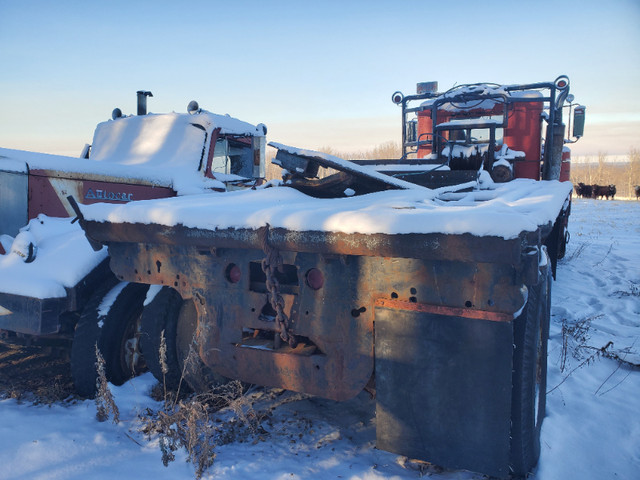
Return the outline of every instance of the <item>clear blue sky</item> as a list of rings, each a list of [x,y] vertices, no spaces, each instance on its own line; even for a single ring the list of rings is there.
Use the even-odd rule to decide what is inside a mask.
[[[189,100],[196,99],[203,108],[269,126],[268,139],[306,148],[332,147],[338,150],[362,150],[400,139],[399,108],[389,101],[393,90],[414,93],[416,82],[438,80],[442,92],[455,84],[480,82],[511,83],[551,81],[561,74],[569,75],[576,100],[588,106],[585,138],[573,147],[575,154],[623,154],[640,145],[640,0],[490,1],[295,1],[64,1],[0,0],[0,147],[78,155],[84,144],[91,142],[94,125],[109,118],[116,105],[126,113],[135,113],[135,92],[141,88],[154,92],[148,106],[151,112],[184,111]]]

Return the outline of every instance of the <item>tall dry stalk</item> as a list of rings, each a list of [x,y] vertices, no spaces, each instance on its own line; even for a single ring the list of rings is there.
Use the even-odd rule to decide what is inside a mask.
[[[98,421],[103,422],[107,420],[112,413],[113,415],[113,423],[119,423],[119,410],[116,404],[112,393],[109,388],[106,376],[106,364],[96,342],[95,348],[97,376],[96,383],[97,391],[95,401],[97,410],[96,413],[96,417]]]

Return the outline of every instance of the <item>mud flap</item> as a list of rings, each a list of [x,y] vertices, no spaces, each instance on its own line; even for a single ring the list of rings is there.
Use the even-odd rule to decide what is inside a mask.
[[[376,412],[378,448],[436,464],[446,468],[471,470],[498,477],[506,477],[509,473],[510,430],[513,335],[512,322],[485,320],[438,314],[412,310],[377,307],[375,311],[375,361],[377,401]]]

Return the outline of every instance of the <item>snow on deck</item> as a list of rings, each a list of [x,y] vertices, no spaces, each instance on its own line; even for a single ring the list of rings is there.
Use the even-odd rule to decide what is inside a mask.
[[[492,185],[493,190],[478,190],[453,194],[440,190],[417,189],[409,190],[390,190],[354,197],[330,199],[311,198],[291,188],[280,187],[134,202],[123,205],[96,204],[81,207],[86,219],[101,222],[154,224],[213,230],[220,229],[257,229],[269,223],[271,227],[299,231],[317,231],[370,234],[400,234],[417,233],[472,234],[478,236],[498,236],[507,239],[516,238],[522,231],[534,231],[540,226],[554,221],[571,192],[572,186],[569,182],[542,182],[526,179],[518,179],[508,183]]]
[[[560,262],[551,300],[551,322],[549,343],[546,417],[542,425],[540,464],[528,480],[572,479],[589,480],[637,478],[640,465],[638,453],[640,370],[595,353],[611,341],[615,352],[627,361],[640,363],[640,298],[637,293],[640,282],[640,202],[574,199],[570,224],[572,235],[565,258]],[[422,476],[434,480],[475,480],[486,477],[463,470],[439,470],[375,448],[375,400],[365,392],[348,402],[336,402],[273,389],[257,389],[246,394],[255,411],[268,413],[253,435],[238,434],[231,443],[214,447],[215,462],[202,478],[220,480],[344,479],[417,480]],[[0,400],[0,457],[3,479],[21,479],[110,480],[116,478],[194,480],[194,468],[183,447],[175,452],[176,460],[163,467],[157,435],[149,436],[140,431],[140,411],[162,409],[162,403],[152,399],[149,392],[158,383],[149,372],[118,387],[109,385],[120,412],[120,423],[96,422],[93,400],[34,404],[29,398]],[[227,425],[242,425],[227,407],[215,415],[223,421],[214,425],[218,430]]]

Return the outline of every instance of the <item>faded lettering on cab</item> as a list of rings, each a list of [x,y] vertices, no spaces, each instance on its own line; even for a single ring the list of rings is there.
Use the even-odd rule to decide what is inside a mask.
[[[133,193],[108,191],[110,190],[96,189],[95,191],[90,187],[84,197],[85,199],[100,200],[116,201],[123,202],[129,202],[133,200]]]

